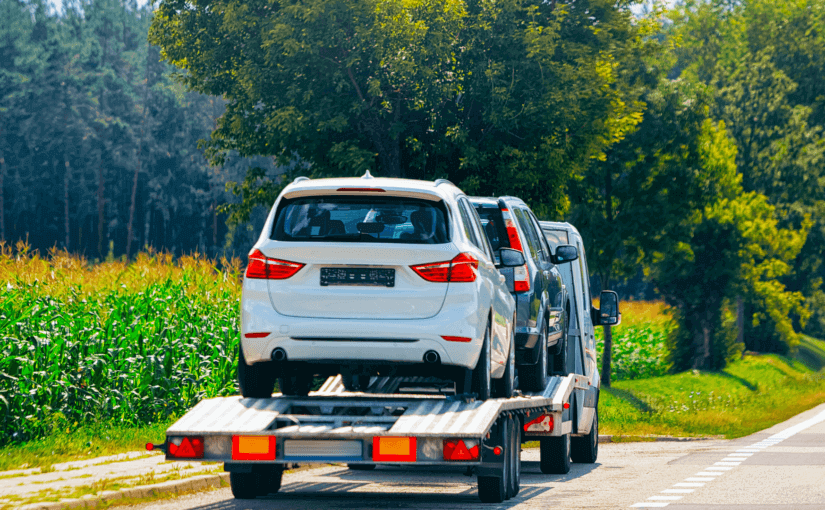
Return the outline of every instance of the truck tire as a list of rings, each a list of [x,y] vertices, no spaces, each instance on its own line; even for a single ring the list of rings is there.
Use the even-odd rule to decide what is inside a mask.
[[[491,358],[490,333],[491,327],[488,323],[481,351],[476,367],[473,371],[472,382],[472,388],[474,393],[476,393],[478,400],[484,401],[490,399],[492,391],[491,366]]]
[[[512,422],[511,472],[510,481],[510,485],[507,498],[509,499],[517,496],[520,490],[521,458],[520,460],[521,450],[521,421],[513,417]]]
[[[312,374],[299,374],[301,373],[279,377],[279,384],[282,394],[289,396],[307,396],[311,389],[314,378]]]
[[[274,367],[272,362],[261,362],[251,365],[247,365],[243,352],[243,348],[239,345],[237,374],[241,395],[245,398],[271,398],[276,376]]]
[[[509,479],[512,471],[511,448],[511,436],[513,419],[509,417],[504,417],[500,426],[502,430],[501,446],[504,450],[501,454],[503,458],[502,468],[500,476],[478,476],[478,494],[481,501],[485,503],[500,503],[507,499],[510,486]]]
[[[596,408],[590,433],[585,436],[575,437],[571,437],[571,457],[573,462],[580,463],[595,463],[598,455],[598,408]]]
[[[543,474],[567,474],[570,469],[570,434],[565,434],[561,436],[544,438],[540,439],[540,469]]]
[[[539,349],[538,361],[533,365],[527,365],[519,367],[519,385],[522,390],[534,392],[539,391],[543,391],[547,385],[548,375],[548,360],[547,337],[547,325],[545,321],[542,327],[538,340],[542,345]]]
[[[568,361],[568,330],[569,326],[568,322],[569,316],[569,303],[565,306],[564,321],[562,328],[562,337],[559,339],[557,351],[552,358],[552,373],[555,375],[560,375],[565,376],[571,372]]]
[[[374,464],[348,464],[348,469],[352,470],[361,471],[369,471],[373,470],[378,466]]]
[[[515,388],[515,374],[516,370],[515,365],[515,341],[514,334],[511,334],[508,358],[506,363],[504,376],[500,379],[495,381],[496,397],[503,398],[509,398],[513,397]]]
[[[235,499],[252,499],[269,494],[278,492],[281,486],[283,470],[282,466],[255,466],[250,473],[230,472],[230,483],[232,492]]]

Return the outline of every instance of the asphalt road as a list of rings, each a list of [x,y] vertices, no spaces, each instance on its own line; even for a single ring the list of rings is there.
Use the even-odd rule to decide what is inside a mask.
[[[542,475],[539,470],[537,449],[524,450],[521,492],[517,497],[500,505],[482,505],[477,498],[475,478],[454,470],[381,467],[371,472],[350,471],[343,467],[327,467],[285,474],[281,492],[267,498],[251,501],[234,501],[229,489],[220,489],[136,507],[142,509],[180,510],[185,509],[218,510],[272,509],[429,508],[448,509],[474,507],[532,509],[626,508],[711,509],[721,508],[746,509],[825,509],[825,408],[824,404],[769,429],[742,439],[710,441],[601,444],[598,462],[592,465],[574,464],[569,474],[564,476]]]

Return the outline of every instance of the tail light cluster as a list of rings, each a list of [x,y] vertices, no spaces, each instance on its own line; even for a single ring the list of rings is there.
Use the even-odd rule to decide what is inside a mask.
[[[257,279],[272,279],[276,280],[289,278],[298,272],[306,264],[304,264],[266,257],[260,250],[255,249],[250,255],[245,275],[246,278]]]
[[[511,248],[517,250],[524,252],[522,243],[512,215],[508,208],[502,208],[501,210]],[[530,277],[527,265],[514,267],[514,292],[525,292],[530,290]]]
[[[173,437],[169,438],[166,447],[168,457],[187,459],[199,459],[204,457],[204,438],[201,436],[186,436],[182,437]]]
[[[458,439],[443,440],[443,458],[447,461],[471,461],[479,459],[479,448],[478,441]]]
[[[434,282],[473,282],[477,279],[479,261],[470,254],[464,253],[460,253],[450,261],[430,263],[411,266],[412,269],[420,276],[427,281]]]

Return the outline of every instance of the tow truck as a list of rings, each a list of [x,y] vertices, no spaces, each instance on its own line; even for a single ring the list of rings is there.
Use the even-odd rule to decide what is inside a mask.
[[[352,469],[368,470],[380,464],[457,466],[477,474],[478,494],[482,502],[500,503],[519,494],[522,442],[540,441],[540,469],[544,474],[563,474],[569,472],[571,462],[595,463],[598,452],[598,373],[596,369],[593,325],[619,324],[618,297],[612,291],[602,291],[601,304],[608,313],[602,313],[589,304],[589,292],[570,270],[563,275],[577,311],[568,322],[566,345],[571,374],[549,377],[544,391],[518,394],[511,398],[477,400],[473,394],[458,394],[435,378],[372,377],[365,391],[347,392],[339,375],[328,378],[317,390],[304,397],[275,394],[270,398],[219,397],[203,400],[170,427],[162,444],[147,443],[147,450],[164,450],[167,460],[224,462],[235,499],[250,499],[279,492],[285,467],[292,464],[345,463]]]

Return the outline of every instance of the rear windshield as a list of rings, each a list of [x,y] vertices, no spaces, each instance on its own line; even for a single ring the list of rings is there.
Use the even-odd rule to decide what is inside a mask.
[[[362,242],[428,244],[441,244],[449,242],[447,218],[444,203],[400,197],[348,196],[318,196],[283,200],[279,206],[272,234],[273,239],[281,241],[311,241]]]
[[[482,205],[474,205],[478,214],[485,232],[491,245],[492,250],[496,252],[503,247],[509,249],[510,245],[503,219],[502,213],[499,208],[494,206],[486,207]]]

